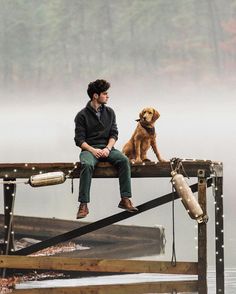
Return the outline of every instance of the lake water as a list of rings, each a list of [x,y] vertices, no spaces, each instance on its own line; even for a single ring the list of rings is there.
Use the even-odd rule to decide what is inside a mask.
[[[72,279],[49,280],[45,281],[33,281],[22,283],[17,285],[16,289],[26,289],[39,288],[62,287],[70,287],[92,285],[100,285],[123,284],[153,282],[167,281],[172,280],[176,281],[185,280],[191,280],[196,279],[196,276],[170,275],[150,274],[129,274],[125,275],[104,276],[96,277],[91,277]],[[236,268],[226,268],[225,275],[225,294],[236,294]],[[214,268],[209,268],[208,273],[208,294],[216,294],[216,285]]]

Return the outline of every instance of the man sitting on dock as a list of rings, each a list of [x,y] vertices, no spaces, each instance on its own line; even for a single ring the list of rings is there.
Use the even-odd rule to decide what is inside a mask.
[[[108,91],[110,87],[110,83],[105,80],[99,80],[89,83],[87,91],[90,100],[85,107],[75,116],[75,142],[82,150],[80,154],[80,160],[81,166],[80,173],[79,196],[78,200],[79,204],[79,208],[77,214],[77,219],[86,217],[89,212],[87,204],[90,202],[90,189],[93,172],[95,165],[100,161],[105,162],[109,162],[118,169],[121,201],[119,202],[118,207],[133,213],[139,209],[133,206],[130,200],[131,196],[131,173],[129,159],[118,150],[114,148],[114,146],[118,138],[118,132],[114,110],[106,105],[109,98]]]

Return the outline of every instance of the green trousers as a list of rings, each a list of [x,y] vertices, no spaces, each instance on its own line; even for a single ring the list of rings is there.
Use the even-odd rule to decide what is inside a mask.
[[[87,151],[82,151],[80,154],[80,158],[81,168],[80,173],[79,192],[79,196],[78,201],[82,203],[90,203],[90,192],[91,182],[95,165],[99,162],[109,162],[117,168],[118,172],[120,192],[120,197],[131,197],[131,173],[130,164],[128,158],[118,150],[113,147],[108,157],[106,158],[97,159],[91,152]],[[106,192],[109,193],[109,191]]]

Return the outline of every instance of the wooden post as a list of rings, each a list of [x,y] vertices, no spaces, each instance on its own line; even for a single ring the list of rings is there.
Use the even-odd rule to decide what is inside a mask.
[[[16,189],[16,185],[15,183],[13,184],[4,184],[4,240],[5,248],[4,253],[9,255],[9,251],[14,251],[14,237],[13,222],[14,206]],[[7,178],[6,181],[15,181],[15,179],[10,178],[12,179]]]
[[[215,187],[213,187],[213,189],[215,188],[215,238],[216,260],[216,293],[219,294],[223,294],[225,293],[224,288],[224,227],[223,223],[224,219],[223,208],[223,176],[220,176],[215,178]]]
[[[198,224],[198,277],[199,289],[199,293],[203,294],[207,294],[207,226],[205,222]],[[199,171],[198,169],[198,200],[205,216],[207,214],[206,197],[206,191],[207,187],[205,175],[205,170],[200,169]]]
[[[11,184],[7,183],[3,185],[4,193],[4,241],[3,252],[6,256],[10,251],[14,251],[14,238],[13,221],[14,207],[15,199],[16,185],[15,183]],[[7,269],[3,268],[2,273],[2,277],[4,278],[6,274],[6,270]],[[13,179],[5,178],[4,181],[15,181],[15,179]]]

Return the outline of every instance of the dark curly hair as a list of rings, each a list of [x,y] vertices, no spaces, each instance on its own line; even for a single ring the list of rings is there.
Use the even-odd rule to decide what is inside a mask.
[[[91,100],[92,100],[93,96],[95,93],[99,95],[100,95],[100,93],[107,91],[110,87],[110,83],[105,80],[101,79],[96,79],[98,80],[89,83],[88,86],[87,93]]]

